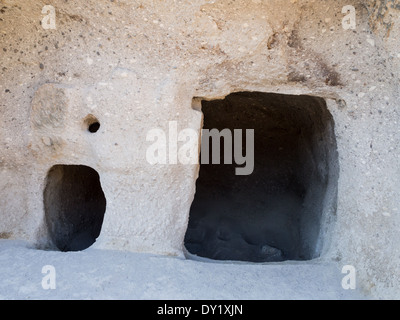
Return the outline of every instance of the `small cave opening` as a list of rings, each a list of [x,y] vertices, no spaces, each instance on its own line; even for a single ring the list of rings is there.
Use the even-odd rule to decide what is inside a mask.
[[[100,234],[104,216],[106,209],[106,199],[101,186],[99,174],[93,168],[82,165],[55,165],[48,171],[44,193],[44,198],[45,220],[52,245],[61,251],[80,251],[88,248],[94,243]]]
[[[188,226],[184,240],[185,248],[190,254],[214,260],[226,260],[256,262],[277,262],[289,260],[311,260],[320,256],[325,243],[329,243],[330,231],[335,219],[339,170],[336,140],[334,129],[334,121],[323,98],[304,95],[290,95],[255,92],[240,92],[231,94],[222,100],[202,101],[203,123],[201,153],[205,151],[204,130],[232,131],[242,129],[243,137],[241,147],[243,156],[253,156],[253,169],[251,174],[238,175],[236,169],[241,166],[234,161],[223,161],[227,156],[234,159],[236,143],[221,134],[219,148],[210,146],[216,142],[211,138],[206,145],[210,159],[206,164],[201,156],[199,176],[196,182],[196,193],[190,209]],[[245,132],[249,129],[254,129],[253,155],[247,155]],[[211,162],[214,152],[220,152],[220,164]],[[232,133],[233,140],[237,137]]]
[[[95,133],[99,130],[100,126],[100,123],[99,122],[95,122],[91,124],[90,124],[88,128],[88,131],[91,133]]]
[[[83,122],[84,124],[84,128],[91,133],[95,133],[100,129],[100,125],[101,126],[99,121],[94,115],[90,114],[86,116]]]

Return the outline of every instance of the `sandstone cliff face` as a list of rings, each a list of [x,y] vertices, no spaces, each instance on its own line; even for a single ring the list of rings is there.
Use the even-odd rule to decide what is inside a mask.
[[[96,169],[107,204],[100,235],[94,245],[98,247],[176,255],[181,256],[199,165],[151,165],[146,158],[146,151],[151,143],[146,138],[150,129],[159,128],[168,133],[170,121],[177,121],[178,130],[188,128],[200,131],[203,121],[198,101],[220,99],[234,92],[257,92],[315,96],[325,99],[335,125],[339,170],[336,194],[336,208],[326,220],[320,234],[322,260],[337,260],[342,265],[355,265],[362,288],[378,297],[398,297],[400,253],[398,248],[400,221],[398,200],[400,196],[399,147],[399,76],[400,66],[399,41],[400,1],[319,1],[283,0],[119,1],[41,1],[4,0],[0,5],[0,238],[25,239],[42,248],[54,245],[47,225],[44,198],[48,172],[54,165],[81,165]],[[350,5],[355,11],[355,25],[350,29],[346,16],[352,12],[342,8]],[[55,10],[55,26],[49,25],[51,10],[42,10],[49,3]],[[88,129],[94,122],[100,125],[95,133]]]

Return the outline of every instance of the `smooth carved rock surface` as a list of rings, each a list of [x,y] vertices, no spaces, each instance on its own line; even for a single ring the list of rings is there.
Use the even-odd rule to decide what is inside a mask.
[[[31,107],[32,108],[31,115],[33,125],[35,129],[41,129],[46,128],[50,129],[55,128],[64,128],[65,124],[64,122],[66,110],[68,106],[68,103],[66,99],[64,90],[55,86],[50,84],[46,84],[41,87],[36,91]]]

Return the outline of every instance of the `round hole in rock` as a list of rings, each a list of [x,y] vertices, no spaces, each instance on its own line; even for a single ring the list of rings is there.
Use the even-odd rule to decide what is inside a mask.
[[[95,122],[91,124],[90,123],[88,130],[90,131],[88,132],[94,133],[98,131],[100,127],[100,123],[99,122]]]
[[[96,240],[100,234],[102,224],[106,207],[106,200],[100,184],[99,174],[93,169],[89,167],[81,165],[55,165],[48,171],[46,186],[44,192],[44,197],[45,219],[51,241],[54,246],[62,251],[78,251],[83,250],[91,246]]]
[[[86,116],[83,122],[84,124],[84,128],[88,130],[91,133],[95,133],[99,130],[100,126],[100,122],[99,121],[94,115],[90,114]]]
[[[246,142],[245,129],[254,129],[254,169],[250,175],[236,175],[235,168],[245,166],[236,164],[232,147],[221,138],[220,150],[221,164],[204,164],[201,156],[200,174],[196,184],[196,193],[190,211],[188,228],[185,237],[185,246],[189,253],[216,260],[231,260],[255,262],[275,262],[289,260],[310,260],[320,256],[324,244],[329,242],[330,227],[334,220],[337,199],[338,159],[333,119],[327,107],[324,99],[317,97],[243,92],[229,95],[223,100],[203,101],[204,129],[230,130],[234,139],[234,129],[242,129],[242,140]],[[232,153],[233,164],[224,164],[224,154],[227,150]],[[213,151],[211,137],[209,143],[209,162],[212,163]],[[246,157],[246,143],[241,147],[242,155]],[[204,153],[204,131],[203,129],[202,153]]]

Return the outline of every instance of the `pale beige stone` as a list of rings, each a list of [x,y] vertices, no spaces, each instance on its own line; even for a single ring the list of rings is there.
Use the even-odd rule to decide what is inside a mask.
[[[266,0],[132,1],[125,0],[51,1],[56,10],[56,30],[41,28],[43,1],[4,0],[1,4],[0,29],[0,238],[24,239],[42,247],[48,243],[43,197],[48,170],[56,164],[90,166],[98,172],[107,203],[102,230],[95,247],[183,256],[183,242],[199,169],[198,165],[150,165],[146,160],[146,133],[155,127],[168,131],[168,121],[177,121],[179,129],[190,128],[200,131],[203,122],[198,100],[222,98],[233,92],[252,91],[313,95],[325,98],[334,119],[340,166],[336,215],[326,233],[321,261],[337,260],[340,265],[355,265],[360,287],[377,297],[400,298],[399,204],[400,194],[399,70],[400,9],[397,1],[353,1],[357,17],[356,30],[344,30],[342,9],[349,1]],[[89,114],[97,119],[101,126],[95,134],[87,131]]]

